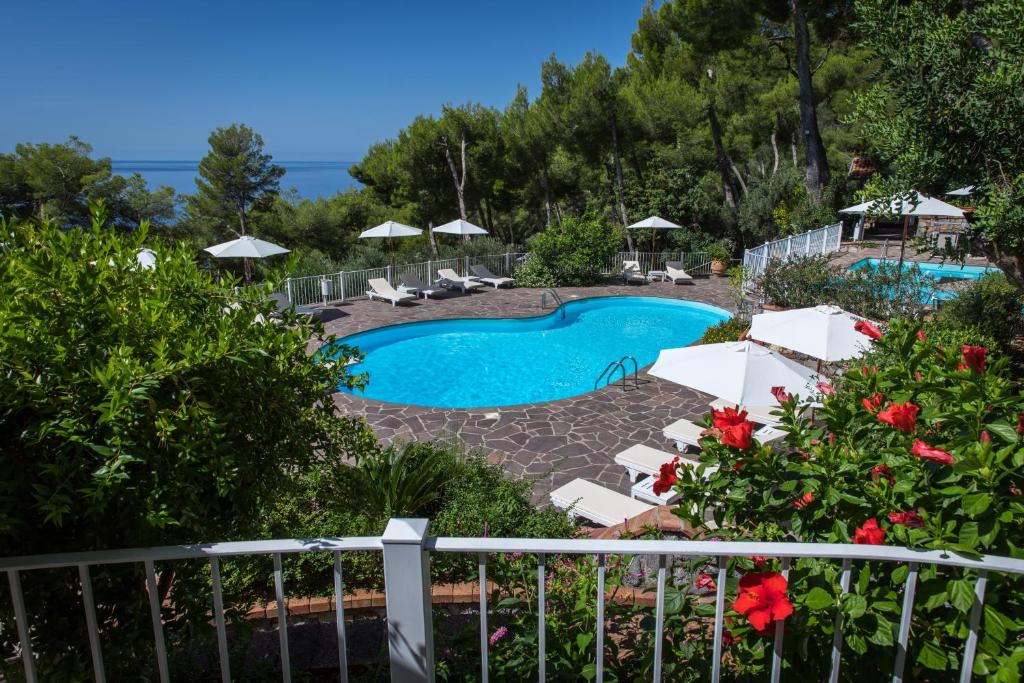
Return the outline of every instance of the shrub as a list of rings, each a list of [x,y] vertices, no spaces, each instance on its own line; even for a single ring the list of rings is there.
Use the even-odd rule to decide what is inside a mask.
[[[863,368],[859,360],[846,370],[812,422],[796,399],[784,400],[780,418],[788,435],[784,443],[762,447],[755,439],[746,449],[724,445],[713,434],[703,439],[699,468],[680,467],[676,489],[688,503],[676,512],[696,526],[704,523],[702,511],[711,510],[721,538],[828,543],[881,543],[962,553],[1018,556],[1024,530],[1020,492],[1024,485],[1020,468],[1024,460],[1023,396],[1007,374],[1007,360],[980,348],[940,346],[911,321],[893,321]],[[890,675],[893,645],[907,566],[891,569],[866,564],[856,567],[849,596],[837,595],[838,563],[816,559],[795,560],[789,575],[787,596],[795,612],[785,619],[784,665],[808,681],[825,678],[837,604],[845,615],[843,672],[851,679],[874,680]],[[973,603],[973,572],[922,564],[918,582],[907,674],[916,680],[939,678],[953,664],[948,654],[960,651]],[[979,641],[975,672],[996,677],[998,671],[1019,674],[1018,617],[1024,610],[1021,578],[992,573],[985,596],[985,634]],[[759,673],[771,648],[770,634],[757,633],[742,615],[732,613],[730,658],[741,673]],[[747,559],[732,562],[734,569],[745,573],[754,567]],[[779,571],[778,561],[769,558],[758,571]]]
[[[602,271],[617,253],[622,240],[621,229],[593,214],[580,217],[566,216],[559,225],[552,225],[532,238],[530,245],[531,257],[516,272],[515,277],[519,285],[535,287],[556,286],[583,286],[604,282]]]
[[[963,288],[955,298],[943,303],[935,319],[949,326],[962,326],[969,327],[991,337],[1001,346],[1006,346],[1021,330],[1022,324],[1020,291],[1001,273],[991,273]]]
[[[778,306],[796,308],[812,306],[829,302],[833,298],[836,281],[841,278],[841,271],[831,265],[827,256],[815,255],[796,257],[786,261],[775,259],[769,260],[756,282],[767,302]]]
[[[900,273],[897,263],[880,262],[873,267],[841,272],[841,279],[837,280],[832,302],[849,311],[876,320],[887,320],[897,317],[922,318],[930,309],[938,283],[915,266],[907,267]]]
[[[707,344],[734,341],[738,341],[741,335],[745,333],[750,327],[749,321],[734,317],[720,322],[707,328],[701,340],[701,344]]]

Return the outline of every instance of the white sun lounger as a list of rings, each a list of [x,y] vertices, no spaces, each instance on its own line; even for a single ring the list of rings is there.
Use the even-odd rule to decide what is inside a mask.
[[[368,284],[371,288],[365,292],[370,300],[379,299],[391,302],[393,307],[398,303],[417,299],[415,294],[404,293],[396,291],[388,282],[386,279],[380,278],[368,279]]]
[[[506,284],[511,285],[515,282],[512,278],[504,277],[500,277],[494,274],[484,265],[471,265],[470,269],[476,279],[484,283],[493,285],[495,289]]]
[[[594,483],[578,478],[549,493],[553,505],[559,509],[566,510],[571,517],[580,517],[606,527],[613,526],[650,510],[652,506]]]
[[[670,462],[675,458],[676,454],[663,451],[641,444],[635,444],[614,456],[614,462],[626,468],[631,482],[635,482],[639,475],[654,475],[659,473],[662,464]]]
[[[624,284],[628,284],[631,282],[641,282],[646,283],[647,279],[644,275],[639,265],[639,261],[624,261],[623,264],[623,276],[622,274]]]
[[[682,262],[678,261],[667,261],[665,265],[665,269],[664,271],[668,277],[674,284],[678,284],[680,282],[692,281],[694,279],[684,270]]]
[[[435,294],[439,294],[444,290],[442,288],[430,285],[423,282],[415,274],[406,272],[400,276],[400,286],[405,292],[409,293],[422,295],[425,299]]]
[[[742,410],[746,410],[751,421],[764,425],[775,426],[779,424],[780,416],[771,414],[775,411],[781,411],[780,406],[771,406],[764,405],[760,406],[741,406]],[[736,404],[719,398],[710,402],[710,407],[716,410],[721,410],[727,407],[737,408]]]
[[[484,284],[467,277],[460,277],[453,269],[447,268],[440,268],[437,272],[439,285],[449,288],[457,288],[467,293],[473,289],[479,288],[484,286]]]
[[[689,447],[700,448],[699,442],[701,433],[707,428],[689,420],[681,419],[664,428],[663,433],[666,439],[675,441],[677,447],[682,453]],[[787,432],[772,425],[768,425],[756,430],[753,435],[761,444],[768,444],[785,437]],[[752,413],[747,417],[753,417]]]

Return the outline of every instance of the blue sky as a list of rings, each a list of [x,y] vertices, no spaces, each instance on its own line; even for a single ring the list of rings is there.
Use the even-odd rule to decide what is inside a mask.
[[[6,96],[0,110],[0,151],[10,151],[17,142],[59,141],[74,133],[94,146],[96,154],[121,159],[198,159],[205,151],[208,131],[233,122],[246,122],[263,135],[269,151],[280,160],[357,160],[371,143],[390,137],[419,113],[436,113],[445,102],[474,101],[504,107],[521,82],[537,95],[540,63],[552,53],[573,64],[589,50],[601,51],[613,65],[623,65],[644,0],[520,0],[516,2],[444,1],[221,2],[217,0],[161,2],[5,1],[4,57],[0,61],[0,83]]]

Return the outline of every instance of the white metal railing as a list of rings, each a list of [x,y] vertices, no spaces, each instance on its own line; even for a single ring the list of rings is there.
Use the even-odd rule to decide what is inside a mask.
[[[798,557],[841,560],[840,592],[845,595],[850,589],[854,562],[873,561],[908,565],[897,637],[893,681],[902,681],[913,613],[918,571],[922,564],[976,571],[974,598],[961,663],[960,682],[970,681],[978,641],[988,573],[1024,574],[1024,560],[993,556],[966,557],[947,552],[874,545],[644,540],[458,538],[428,537],[426,519],[391,519],[382,537],[299,539],[228,543],[45,555],[0,559],[0,571],[7,572],[26,678],[31,683],[37,680],[30,635],[32,630],[21,587],[21,573],[43,569],[78,567],[95,680],[106,680],[89,570],[94,565],[140,563],[145,567],[160,681],[170,681],[154,562],[206,558],[210,563],[213,613],[216,627],[222,681],[231,680],[218,558],[245,555],[269,555],[273,557],[282,676],[288,682],[291,678],[281,555],[308,552],[325,552],[334,554],[334,583],[340,680],[348,680],[343,605],[342,553],[354,551],[382,551],[392,681],[433,681],[434,659],[430,571],[430,553],[468,553],[478,556],[481,680],[489,680],[487,579],[487,555],[493,553],[525,553],[537,556],[538,664],[540,681],[545,679],[545,584],[547,555],[592,555],[597,559],[596,622],[596,681],[603,681],[605,577],[607,555],[649,555],[658,557],[653,663],[655,682],[661,677],[666,584],[669,558],[713,558],[717,564],[711,681],[721,678],[722,647],[729,558],[759,556],[781,559],[783,575],[788,578],[791,560]],[[843,612],[835,612],[830,681],[838,681],[843,644]],[[781,676],[784,629],[779,621],[774,632],[771,681],[777,683]]]
[[[841,248],[842,236],[842,223],[837,223],[814,230],[765,243],[757,247],[745,250],[743,260],[744,288],[749,290],[771,260],[787,261],[798,256],[823,255],[835,252]]]
[[[500,277],[513,277],[515,270],[530,254],[521,252],[506,253],[432,260],[423,262],[292,278],[287,278],[277,290],[296,305],[325,304],[329,302],[365,298],[369,279],[384,278],[393,286],[398,286],[404,273],[412,273],[425,283],[436,282],[438,268],[449,268],[464,276],[469,275],[469,265],[483,265]],[[639,262],[641,270],[647,272],[663,268],[666,261],[681,261],[685,270],[692,275],[710,275],[711,260],[705,252],[620,252],[607,263],[601,265],[600,272],[605,275],[617,275],[623,273],[623,262],[632,260]]]

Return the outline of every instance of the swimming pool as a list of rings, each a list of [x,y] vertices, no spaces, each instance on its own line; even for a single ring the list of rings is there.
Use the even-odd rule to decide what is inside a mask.
[[[1001,272],[998,268],[993,267],[962,265],[955,263],[941,263],[910,261],[904,261],[902,271],[906,272],[916,268],[921,274],[937,281],[942,280],[976,280],[990,273]],[[897,259],[864,258],[849,266],[848,270],[877,270],[881,263],[892,268],[898,263]],[[957,292],[940,290],[935,292],[922,293],[922,299],[932,300],[932,298],[946,300],[957,297]]]
[[[653,363],[661,349],[688,345],[701,337],[706,328],[730,317],[726,310],[702,303],[653,297],[599,297],[566,302],[564,308],[542,316],[516,319],[456,319],[410,323],[375,329],[341,338],[337,343],[358,347],[366,355],[363,363],[351,366],[354,373],[368,373],[369,381],[362,395],[376,400],[413,405],[447,408],[495,407],[557,400],[593,391],[595,380],[609,363],[631,354],[641,367]],[[333,350],[327,347],[321,351],[329,359]]]

